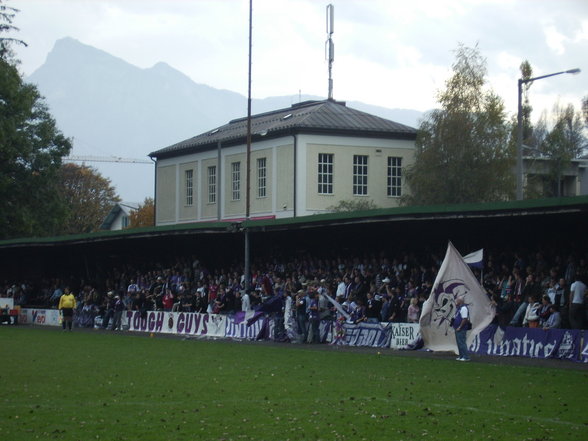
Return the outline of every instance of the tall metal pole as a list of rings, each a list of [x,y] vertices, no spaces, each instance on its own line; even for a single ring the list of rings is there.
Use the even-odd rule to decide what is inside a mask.
[[[333,90],[332,67],[334,59],[334,45],[332,39],[332,35],[334,31],[334,7],[332,4],[328,4],[326,10],[326,29],[328,37],[326,44],[327,57],[328,61],[328,99],[331,100],[333,99]]]
[[[523,166],[522,149],[523,129],[522,118],[523,120],[522,109],[522,85],[525,80],[519,79],[518,82],[518,100],[517,123],[517,140],[516,173],[516,200],[523,200]]]
[[[253,0],[249,0],[249,44],[248,67],[248,94],[247,117],[247,140],[246,163],[246,204],[245,221],[249,220],[250,214],[250,198],[251,146],[251,94],[252,72],[252,4]],[[244,228],[244,233],[244,266],[245,288],[247,291],[250,287],[250,240],[248,228]]]

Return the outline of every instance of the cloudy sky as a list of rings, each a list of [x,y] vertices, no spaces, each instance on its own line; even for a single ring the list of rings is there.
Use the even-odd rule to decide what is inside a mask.
[[[579,104],[581,97],[588,95],[588,0],[331,0],[335,13],[334,35],[335,59],[333,67],[334,97],[340,100],[356,100],[385,107],[424,110],[436,107],[436,92],[444,86],[459,43],[469,46],[477,45],[487,61],[489,86],[502,97],[511,115],[516,111],[518,67],[525,58],[532,64],[535,76],[576,68],[584,70],[580,75],[564,75],[538,81],[532,86],[530,98],[537,118],[543,109],[550,109],[555,102]],[[249,0],[4,0],[4,4],[21,9],[14,24],[21,29],[19,36],[30,46],[18,49],[22,72],[28,75],[41,65],[57,39],[69,36],[119,57],[137,66],[147,68],[163,60],[197,82],[247,95],[248,28]],[[325,54],[327,0],[253,0],[253,69],[252,94],[254,98],[282,95],[312,94],[326,97],[328,75]]]

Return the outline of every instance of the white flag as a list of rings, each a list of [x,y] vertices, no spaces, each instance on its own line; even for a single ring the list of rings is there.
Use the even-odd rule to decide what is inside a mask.
[[[454,331],[450,324],[451,319],[455,316],[456,310],[455,300],[460,295],[464,297],[464,304],[468,307],[472,329],[468,334],[467,339],[468,347],[472,342],[476,335],[488,326],[495,316],[495,309],[484,290],[479,283],[462,257],[450,241],[445,257],[436,278],[429,297],[423,306],[420,321],[420,328],[425,348],[437,351],[453,351],[458,354]]]
[[[463,257],[464,260],[470,267],[483,268],[483,249],[481,249],[467,255]]]

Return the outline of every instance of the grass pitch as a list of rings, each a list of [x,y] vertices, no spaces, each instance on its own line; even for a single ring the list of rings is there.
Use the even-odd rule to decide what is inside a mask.
[[[76,332],[68,333],[46,329],[0,327],[1,364],[0,439],[9,441],[42,439],[47,440],[328,440],[566,440],[588,440],[588,371],[456,362],[435,357],[402,357],[390,350],[376,351],[319,350],[306,346],[253,344],[154,337],[126,333]]]

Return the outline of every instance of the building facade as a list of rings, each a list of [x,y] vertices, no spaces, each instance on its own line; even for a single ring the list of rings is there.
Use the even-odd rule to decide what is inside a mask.
[[[553,159],[547,158],[529,156],[523,158],[524,164],[524,181],[526,190],[526,194],[538,194],[544,197],[563,197],[588,195],[588,158],[576,158],[571,160],[561,167],[559,173],[554,175],[554,168]]]
[[[251,141],[247,143],[247,118],[233,120],[226,125],[149,154],[156,160],[155,183],[156,225],[209,221],[294,217],[326,212],[341,201],[371,200],[378,208],[398,207],[399,199],[406,191],[403,170],[413,163],[416,132],[413,128],[349,108],[344,103],[327,100],[300,103],[289,108],[252,116],[251,121]]]
[[[140,204],[132,202],[121,202],[114,205],[104,220],[99,230],[122,230],[128,228],[130,224],[130,213],[138,209]]]

